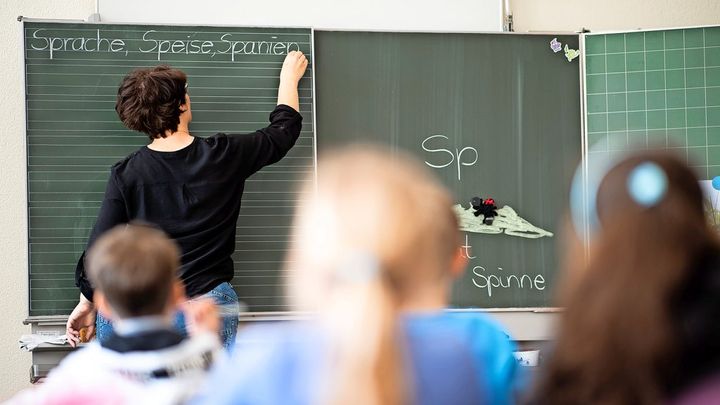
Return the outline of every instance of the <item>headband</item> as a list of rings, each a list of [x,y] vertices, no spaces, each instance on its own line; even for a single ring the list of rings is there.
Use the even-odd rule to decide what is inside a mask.
[[[584,225],[586,220],[590,236],[600,228],[600,222],[597,211],[597,200],[599,188],[607,174],[625,160],[628,155],[622,155],[618,157],[605,159],[598,157],[588,161],[587,177],[583,176],[583,167],[582,162],[578,167],[573,178],[570,194],[570,204],[572,221],[578,235],[584,235]],[[658,204],[667,193],[668,185],[668,179],[666,173],[657,163],[650,161],[644,161],[636,165],[627,176],[626,188],[632,200],[640,206],[649,208]],[[585,185],[587,201],[584,205],[583,190]]]

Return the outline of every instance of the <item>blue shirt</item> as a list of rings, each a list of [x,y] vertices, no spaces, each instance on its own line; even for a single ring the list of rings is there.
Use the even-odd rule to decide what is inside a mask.
[[[405,315],[402,322],[408,370],[411,374],[414,403],[424,405],[447,404],[511,404],[520,368],[513,355],[514,345],[499,326],[480,313],[438,313]],[[319,327],[310,321],[251,326],[238,336],[238,343],[230,361],[218,367],[211,374],[208,385],[194,403],[231,404],[286,404],[309,405],[315,403],[325,383],[332,381],[332,369],[326,366],[327,341]],[[360,325],[357,333],[363,333]]]

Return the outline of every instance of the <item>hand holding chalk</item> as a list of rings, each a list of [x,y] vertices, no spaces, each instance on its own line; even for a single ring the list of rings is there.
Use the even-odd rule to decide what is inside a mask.
[[[297,84],[304,74],[308,65],[308,61],[305,55],[300,51],[290,51],[287,55],[283,63],[280,75],[281,82],[293,83]]]
[[[81,295],[80,301],[70,315],[66,324],[66,335],[69,343],[72,347],[76,347],[80,343],[88,342],[95,334],[95,325],[97,312],[92,302],[88,301],[85,297]]]
[[[287,105],[300,112],[298,87],[300,79],[302,78],[308,65],[308,60],[302,52],[298,51],[290,51],[285,59],[280,74],[280,84],[278,90],[278,105],[282,104]]]

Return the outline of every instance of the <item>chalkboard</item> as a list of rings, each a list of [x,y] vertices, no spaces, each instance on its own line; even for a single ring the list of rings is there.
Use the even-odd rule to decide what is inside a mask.
[[[311,30],[307,29],[85,24],[26,22],[24,26],[27,123],[27,163],[28,185],[30,316],[68,314],[77,302],[79,292],[73,280],[75,266],[96,218],[111,165],[148,142],[146,136],[126,130],[117,118],[114,107],[117,88],[123,76],[135,68],[167,64],[187,72],[193,111],[192,134],[206,137],[217,132],[248,133],[265,126],[276,101],[281,64],[287,51],[299,49],[312,58]],[[310,68],[300,83],[301,112],[304,118],[301,136],[293,150],[280,162],[262,170],[247,182],[237,228],[234,284],[242,301],[247,303],[251,311],[273,311],[283,309],[283,280],[280,276],[299,178],[314,170],[314,147],[312,73]]]
[[[646,31],[606,34],[590,34],[585,37],[586,51],[586,76],[587,132],[589,149],[588,160],[648,146],[666,147],[675,151],[692,165],[701,179],[712,179],[720,174],[720,27]]]
[[[499,207],[507,205],[531,224],[555,235],[532,239],[503,232],[496,234],[464,232],[466,254],[470,259],[466,274],[454,286],[453,305],[459,308],[494,307],[550,307],[558,266],[557,246],[559,221],[567,206],[569,182],[581,156],[581,95],[577,35],[380,33],[315,31],[318,149],[320,153],[335,145],[357,142],[373,141],[410,152],[431,167],[453,193],[456,201],[467,206],[473,196],[492,197]]]

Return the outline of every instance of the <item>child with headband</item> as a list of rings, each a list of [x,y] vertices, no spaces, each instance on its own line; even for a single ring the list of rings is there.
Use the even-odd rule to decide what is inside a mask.
[[[573,188],[572,207],[575,231],[567,250],[565,282],[560,304],[564,309],[555,348],[541,376],[534,404],[595,404],[720,403],[720,378],[708,386],[693,389],[720,371],[720,245],[715,229],[711,229],[703,205],[703,195],[697,179],[689,167],[674,155],[661,152],[645,152],[601,166],[591,166],[584,189],[578,176]],[[589,236],[586,258],[582,235]],[[692,402],[698,395],[705,400]]]

